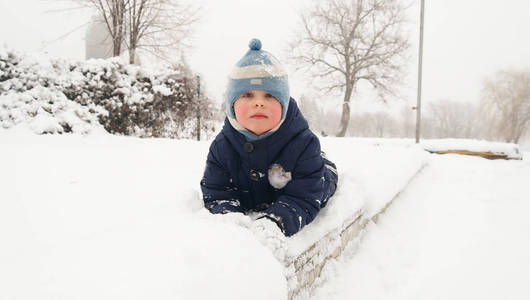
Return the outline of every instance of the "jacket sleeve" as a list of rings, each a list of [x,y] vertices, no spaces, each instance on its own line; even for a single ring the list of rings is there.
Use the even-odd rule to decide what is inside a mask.
[[[234,185],[229,172],[226,167],[220,162],[217,144],[217,140],[211,144],[207,158],[206,165],[203,177],[200,183],[205,207],[213,214],[223,214],[231,212],[242,212],[243,210],[240,204],[238,190]]]
[[[292,172],[292,178],[284,188],[282,195],[265,211],[265,216],[275,222],[286,236],[290,236],[296,233],[315,218],[321,207],[322,199],[324,192],[324,174],[325,168],[321,154],[318,138],[314,137],[299,157]]]

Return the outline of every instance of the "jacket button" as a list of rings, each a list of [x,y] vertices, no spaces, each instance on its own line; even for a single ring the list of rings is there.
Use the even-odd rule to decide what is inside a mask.
[[[249,142],[246,142],[244,145],[244,150],[249,153],[252,152],[253,152],[254,148],[253,144]]]
[[[254,170],[250,170],[249,175],[251,180],[255,181],[259,181],[260,177],[260,175],[258,171]]]

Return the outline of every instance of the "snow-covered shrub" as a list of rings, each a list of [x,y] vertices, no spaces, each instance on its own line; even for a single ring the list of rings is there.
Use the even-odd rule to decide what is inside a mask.
[[[92,107],[83,106],[66,98],[62,92],[53,90],[39,86],[27,91],[20,93],[9,93],[0,95],[0,127],[6,129],[20,125],[27,126],[37,134],[72,133],[86,134],[95,130],[99,130],[103,131],[103,127],[99,123],[95,113],[99,110],[93,104]]]
[[[173,66],[167,69],[151,71],[141,67],[125,63],[118,58],[90,60],[81,62],[75,62],[59,59],[38,59],[12,51],[0,49],[0,95],[17,93],[24,94],[38,87],[41,94],[43,89],[49,89],[51,94],[62,93],[66,98],[79,104],[95,114],[107,132],[145,137],[194,137],[196,130],[197,98],[195,88],[196,83],[192,73],[186,66]],[[216,109],[208,97],[201,98],[201,108],[213,111],[202,111],[202,128],[211,128],[212,119]]]
[[[67,97],[83,105],[93,103],[104,108],[109,114],[100,116],[100,120],[109,132],[129,135],[165,137],[191,137],[183,132],[188,119],[195,115],[196,103],[195,85],[191,72],[184,67],[180,66],[156,72],[150,72],[137,66],[126,64],[117,59],[93,60],[70,66],[71,72],[76,75],[58,82]]]
[[[21,58],[19,54],[9,50],[0,47],[0,93],[7,91],[11,88],[11,81],[8,86],[8,84],[4,84],[6,81],[16,77],[18,77],[18,69],[17,67],[20,62]]]
[[[28,56],[22,53],[10,50],[0,50],[0,93],[11,92],[24,92],[38,86],[46,87],[53,86],[56,76],[61,72],[55,69],[64,64],[64,62],[53,64],[49,61],[43,60],[33,56]]]

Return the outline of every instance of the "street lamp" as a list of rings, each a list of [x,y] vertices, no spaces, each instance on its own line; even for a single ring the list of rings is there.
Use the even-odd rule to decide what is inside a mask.
[[[419,143],[420,136],[421,122],[421,99],[422,77],[422,67],[423,45],[423,39],[424,17],[424,0],[421,0],[420,28],[419,56],[418,69],[418,75],[417,98],[417,104],[415,108],[416,110],[416,133],[415,137],[416,139],[416,143]]]
[[[200,76],[198,75],[196,76],[197,80],[197,141],[200,141],[200,130],[201,132],[200,125],[200,120],[201,116],[200,111]]]

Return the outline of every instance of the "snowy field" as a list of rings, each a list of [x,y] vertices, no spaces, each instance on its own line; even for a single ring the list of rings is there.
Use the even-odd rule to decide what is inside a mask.
[[[527,215],[530,208],[530,161],[491,161],[481,158],[449,154],[441,156],[432,156],[429,163],[422,173],[394,203],[380,219],[379,224],[372,224],[354,256],[351,248],[349,254],[336,261],[325,269],[321,285],[313,299],[351,299],[355,296],[363,299],[530,299],[530,238],[530,220]]]
[[[283,267],[247,228],[248,218],[209,215],[203,207],[199,187],[209,143],[184,140],[142,139],[104,135],[36,135],[16,130],[0,131],[0,299],[286,299],[287,290]],[[337,199],[345,199],[350,195],[353,202],[367,190],[373,199],[383,198],[404,183],[391,178],[388,174],[409,174],[408,161],[427,161],[428,165],[380,219],[379,223],[370,225],[356,252],[353,246],[342,257],[325,267],[322,277],[313,293],[302,297],[314,299],[458,299],[470,298],[493,299],[530,299],[530,241],[527,237],[530,230],[530,220],[525,216],[530,208],[530,152],[521,161],[487,160],[482,158],[453,155],[430,155],[402,140],[342,139],[327,138],[322,141],[324,150],[337,162],[341,179]],[[396,159],[386,161],[378,158],[383,152],[402,157],[403,166],[374,177],[369,167],[394,166]],[[379,205],[360,202],[368,213]]]

